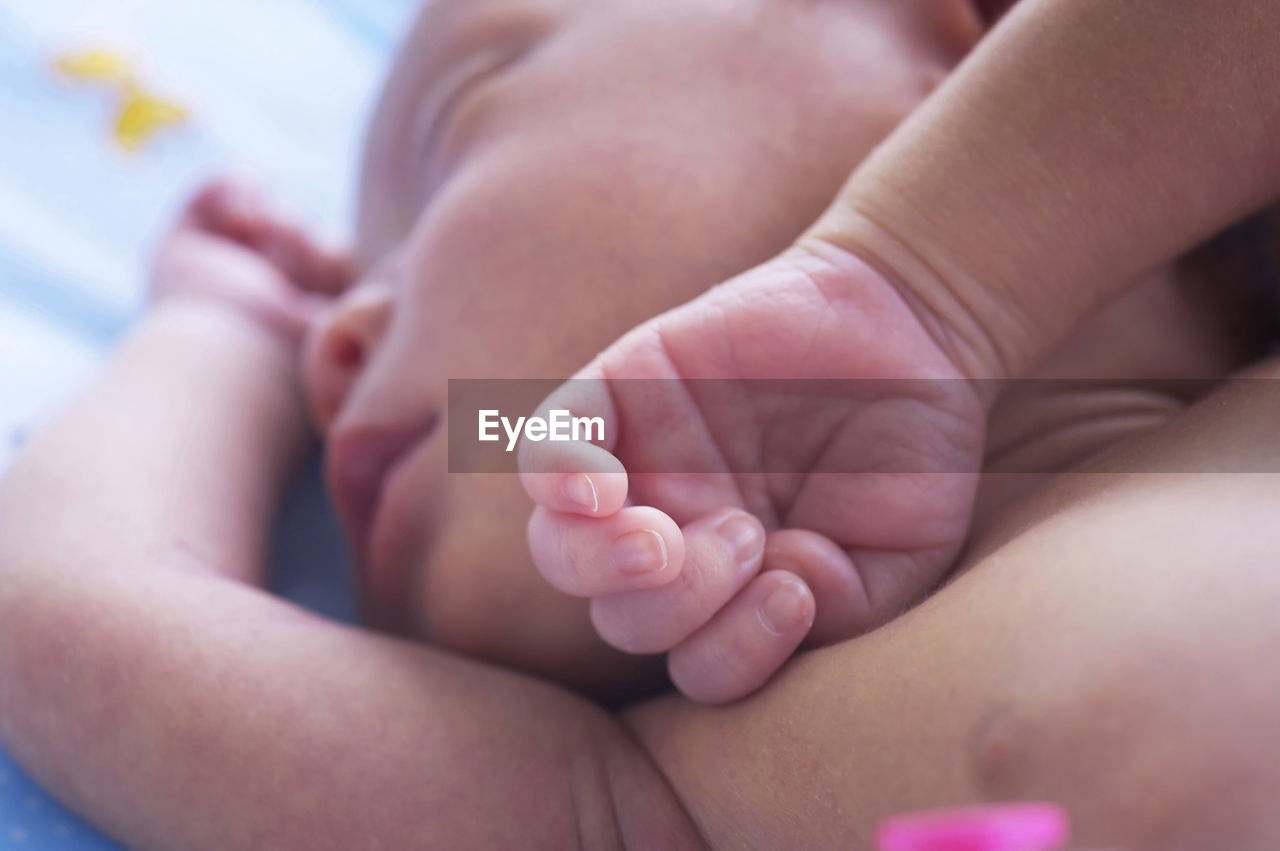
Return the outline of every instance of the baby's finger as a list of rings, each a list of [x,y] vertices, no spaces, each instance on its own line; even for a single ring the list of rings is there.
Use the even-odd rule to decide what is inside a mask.
[[[520,480],[528,495],[538,505],[557,512],[596,518],[608,517],[619,511],[625,503],[628,489],[628,477],[620,461],[606,451],[591,444],[564,442],[522,454]],[[525,471],[526,463],[546,472]]]
[[[266,222],[257,235],[254,244],[275,265],[300,287],[309,292],[331,296],[345,292],[353,281],[354,275],[351,259],[345,252],[322,245],[314,240],[311,235],[294,224],[277,220]]]
[[[825,536],[808,530],[784,529],[771,534],[765,547],[764,570],[783,570],[799,576],[812,591],[816,606],[815,620],[805,642],[808,646],[822,646],[851,638],[869,628],[871,621],[871,608],[862,579],[849,555]]]
[[[686,555],[682,533],[674,521],[656,509],[648,507],[627,508],[608,517],[593,519],[551,511],[540,506],[533,509],[528,526],[528,539],[534,563],[547,582],[562,592],[576,596],[593,597],[658,587],[672,582],[680,573]]]
[[[599,635],[612,646],[630,653],[657,653],[669,650],[705,624],[760,571],[766,533],[757,518],[741,510],[728,510],[690,524],[683,529],[685,557],[679,576],[663,587],[601,597],[592,601],[591,619]]]
[[[257,251],[297,285],[311,292],[332,295],[343,292],[349,285],[354,275],[348,252],[328,248],[318,243],[298,224],[274,210],[259,190],[243,178],[226,177],[213,181],[198,193],[190,204],[189,213],[200,226],[234,240]]]
[[[950,565],[951,555],[938,549],[907,551],[872,549],[843,550],[825,536],[810,531],[792,529],[773,532],[766,546],[764,570],[787,570],[802,578],[814,593],[817,609],[815,623],[806,640],[807,646],[821,646],[853,638],[884,624],[917,603],[935,587],[939,579],[935,564]]]
[[[801,643],[813,622],[815,601],[808,587],[795,575],[782,571],[767,571],[760,574],[707,625],[668,653],[668,669],[673,682],[686,697],[702,703],[723,703],[744,697],[762,686],[786,661]]]
[[[518,445],[518,466],[523,487],[536,504],[555,511],[591,517],[607,517],[619,511],[625,503],[628,487],[627,475],[622,464],[611,452],[616,442],[617,416],[606,380],[589,368],[558,388],[539,406],[536,415],[549,420],[552,411],[568,411],[572,418],[585,420],[585,427],[576,434],[577,439],[566,441],[535,441],[523,438]]]

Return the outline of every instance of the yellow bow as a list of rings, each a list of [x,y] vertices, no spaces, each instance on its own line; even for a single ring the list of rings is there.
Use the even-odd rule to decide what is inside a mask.
[[[63,55],[57,58],[54,63],[56,70],[64,76],[76,81],[108,87],[117,96],[117,111],[112,130],[112,138],[119,147],[127,151],[137,151],[146,145],[153,137],[167,128],[183,125],[190,119],[190,112],[180,104],[151,93],[142,85],[129,61],[117,54],[102,48],[94,48],[82,52]]]

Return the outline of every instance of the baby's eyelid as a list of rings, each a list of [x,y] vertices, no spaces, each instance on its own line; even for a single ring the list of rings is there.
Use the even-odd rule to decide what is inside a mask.
[[[489,50],[454,65],[449,72],[434,82],[415,119],[411,134],[412,150],[419,161],[420,185],[416,194],[421,204],[434,192],[435,176],[435,155],[445,128],[451,115],[477,86],[502,66],[499,51]]]
[[[413,136],[414,149],[430,163],[452,116],[464,101],[482,85],[527,57],[543,39],[549,28],[544,21],[543,25],[527,25],[515,30],[495,31],[464,58],[456,62],[437,80],[433,82],[414,123]]]
[[[438,134],[438,128],[463,96],[479,81],[504,64],[506,51],[495,48],[489,48],[457,63],[434,84],[419,113],[415,135],[421,146],[428,146]]]

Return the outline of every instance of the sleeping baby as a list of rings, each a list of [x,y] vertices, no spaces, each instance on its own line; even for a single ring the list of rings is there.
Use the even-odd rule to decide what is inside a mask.
[[[838,666],[864,675],[866,703],[767,689],[723,710],[672,700],[616,717],[574,691],[615,704],[664,689],[667,659],[679,690],[713,704],[755,693],[802,643],[830,646],[888,620],[920,593],[871,612],[851,608],[847,577],[785,569],[772,545],[777,520],[737,504],[697,513],[675,542],[654,509],[630,504],[611,519],[608,546],[541,524],[517,475],[449,475],[446,430],[450,378],[542,379],[569,375],[628,329],[785,250],[822,211],[853,168],[939,84],[985,32],[980,11],[963,1],[727,2],[720,0],[434,0],[405,39],[369,131],[353,258],[320,247],[246,185],[219,180],[193,198],[158,253],[154,303],[94,384],[22,453],[0,495],[0,740],[63,799],[136,847],[563,847],[570,843],[656,847],[769,844],[804,834],[802,845],[865,842],[870,823],[889,812],[988,794],[960,768],[916,773],[921,785],[874,783],[830,809],[814,789],[848,789],[847,780],[817,776],[825,745],[857,756],[865,769],[926,758],[888,728],[922,729],[901,707],[925,704],[875,685],[876,661]],[[958,430],[956,440],[998,472],[1009,448],[1039,447],[1035,477],[989,478],[977,494],[977,529],[990,528],[1036,484],[1128,438],[1163,426],[1203,391],[1153,392],[1151,382],[1174,376],[1217,381],[1262,350],[1235,240],[1196,261],[1159,269],[1080,328],[1034,374],[1107,380],[1103,396],[1009,395],[996,403],[989,431]],[[352,628],[313,617],[263,591],[264,543],[278,501],[315,428],[324,441],[331,492],[358,561],[365,626]],[[890,653],[898,631],[885,630],[799,659],[790,685],[837,652]],[[556,496],[598,509],[626,500],[564,470]],[[937,749],[965,754],[971,727],[937,724]],[[1065,440],[1054,424],[1082,419],[1115,425]],[[960,547],[949,525],[930,555],[954,563]],[[864,750],[823,735],[875,735]],[[559,555],[534,567],[525,528],[539,550]],[[976,467],[953,485],[974,498]],[[1114,332],[1139,321],[1142,341]]]

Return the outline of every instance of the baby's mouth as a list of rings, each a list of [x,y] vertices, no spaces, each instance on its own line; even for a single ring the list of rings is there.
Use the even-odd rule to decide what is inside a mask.
[[[326,472],[330,489],[338,512],[358,558],[367,562],[372,532],[375,527],[385,483],[399,463],[418,445],[434,431],[439,421],[439,415],[433,411],[426,417],[407,423],[363,426],[341,431],[331,442],[326,461]]]

